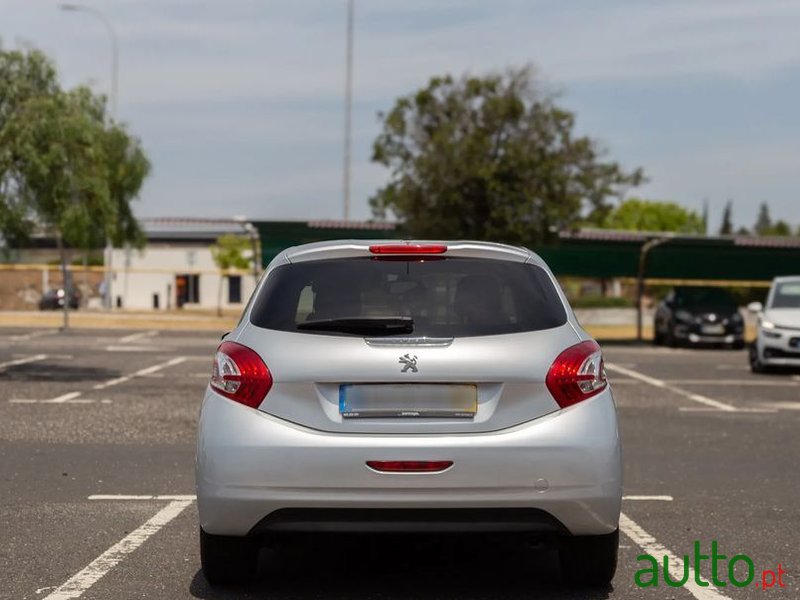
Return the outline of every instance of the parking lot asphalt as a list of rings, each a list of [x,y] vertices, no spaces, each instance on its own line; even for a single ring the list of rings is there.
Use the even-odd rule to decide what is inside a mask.
[[[672,349],[630,345],[604,345],[608,371],[619,409],[625,466],[625,488],[619,569],[612,587],[597,591],[575,590],[562,581],[554,553],[502,538],[448,537],[342,537],[307,540],[273,558],[266,551],[260,579],[247,587],[211,590],[200,573],[193,480],[194,438],[197,417],[218,336],[208,332],[77,330],[66,332],[3,327],[0,338],[0,598],[21,599],[246,598],[476,598],[800,598],[800,468],[800,374],[752,375],[744,351]],[[648,564],[636,558],[648,552],[661,561],[665,554],[692,557],[695,540],[708,555],[713,541],[728,558],[742,553],[753,560],[755,579],[748,587],[692,585],[641,589],[633,579]],[[781,564],[783,586],[755,587]],[[739,560],[733,573],[740,580],[746,576],[746,562]],[[707,560],[700,570],[704,580],[711,576]]]

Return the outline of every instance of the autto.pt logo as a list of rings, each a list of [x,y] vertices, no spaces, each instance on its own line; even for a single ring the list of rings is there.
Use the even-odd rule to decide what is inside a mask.
[[[775,588],[785,588],[787,571],[781,563],[766,569],[756,569],[754,561],[746,554],[737,554],[729,556],[721,552],[717,541],[712,541],[706,554],[700,541],[694,541],[692,553],[684,555],[681,559],[665,551],[662,557],[644,553],[638,556],[639,567],[634,576],[635,583],[639,588],[680,587],[709,587],[724,588],[730,586],[741,588],[753,585],[764,590]]]

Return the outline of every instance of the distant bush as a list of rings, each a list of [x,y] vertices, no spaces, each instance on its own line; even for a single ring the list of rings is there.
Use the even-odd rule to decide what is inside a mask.
[[[570,302],[573,308],[628,308],[634,306],[633,302],[627,298],[623,297],[585,296],[573,299]]]

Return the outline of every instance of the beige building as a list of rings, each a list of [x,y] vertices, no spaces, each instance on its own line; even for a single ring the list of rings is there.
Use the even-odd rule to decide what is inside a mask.
[[[140,220],[148,241],[143,249],[121,248],[112,250],[110,263],[113,273],[110,289],[111,304],[114,308],[159,310],[179,308],[216,308],[220,302],[223,308],[240,308],[248,299],[255,287],[258,270],[239,271],[222,274],[215,265],[211,248],[220,236],[228,234],[247,236],[253,240],[253,249],[245,256],[251,260],[258,247],[256,235],[250,224],[242,220],[220,219],[162,218]]]

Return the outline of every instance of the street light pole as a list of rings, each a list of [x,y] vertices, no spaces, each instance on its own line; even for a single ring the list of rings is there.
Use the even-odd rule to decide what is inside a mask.
[[[118,38],[115,30],[110,20],[101,12],[94,8],[79,4],[64,3],[59,5],[59,8],[64,11],[75,12],[81,12],[92,15],[96,18],[103,24],[107,31],[111,42],[111,81],[110,102],[111,114],[112,118],[116,118],[118,97]]]
[[[84,5],[67,3],[59,4],[60,10],[71,12],[82,12],[97,18],[107,30],[111,44],[111,89],[109,98],[111,118],[115,121],[117,115],[118,99],[118,58],[119,54],[118,47],[118,38],[115,30],[110,20],[101,11]],[[104,253],[104,262],[105,268],[104,279],[105,295],[104,300],[105,308],[110,310],[113,305],[111,297],[111,291],[112,267],[111,263],[113,251],[113,246],[109,237],[107,237]]]
[[[344,220],[349,220],[350,204],[351,149],[352,112],[353,62],[353,36],[354,14],[354,0],[348,0],[347,11],[346,67],[345,84],[345,121],[344,144],[343,187],[343,212]]]

